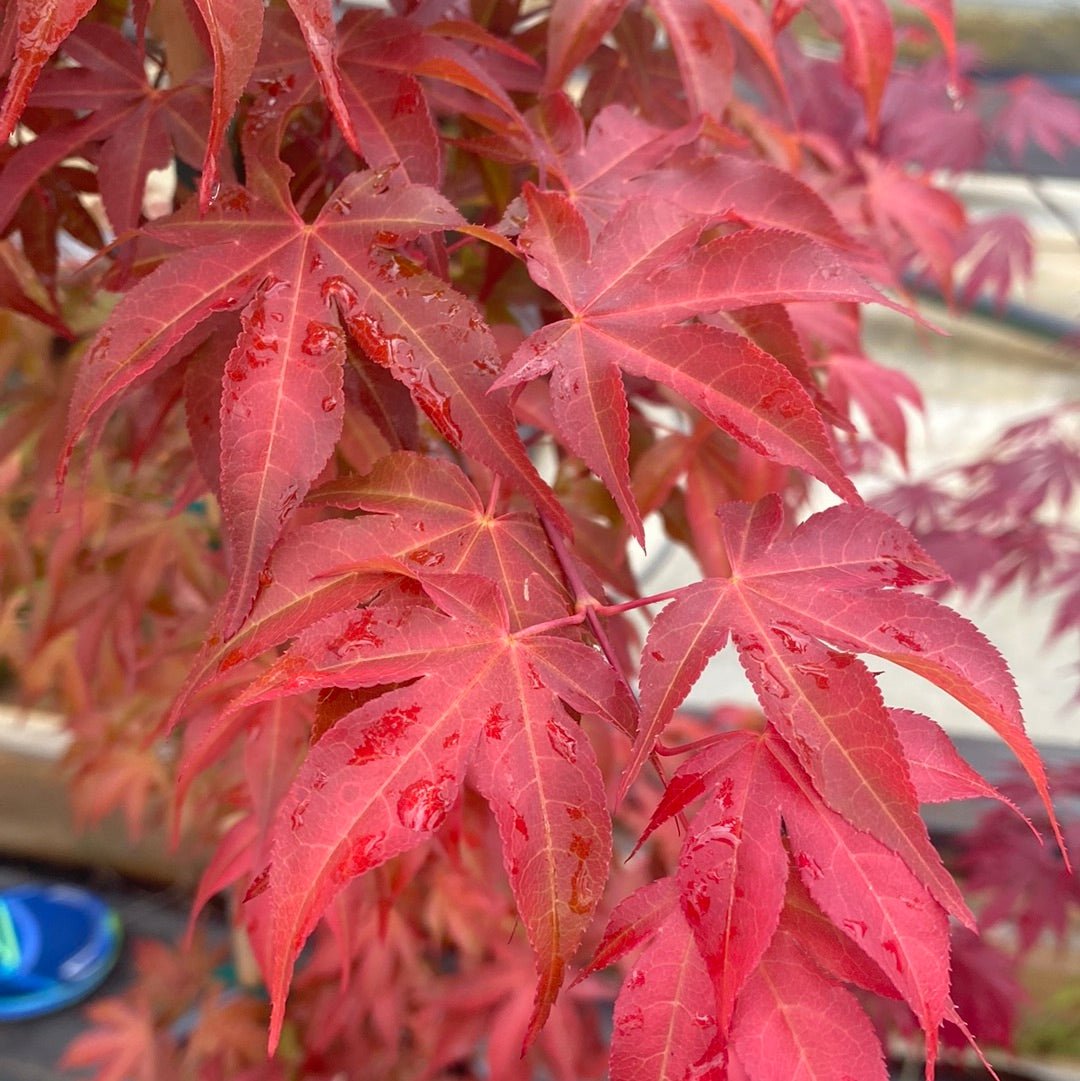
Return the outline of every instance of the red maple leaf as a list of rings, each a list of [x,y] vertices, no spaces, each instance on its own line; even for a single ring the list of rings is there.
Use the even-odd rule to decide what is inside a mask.
[[[1059,160],[1070,145],[1080,144],[1080,107],[1072,99],[1056,93],[1039,80],[1030,76],[1022,76],[1006,84],[1007,103],[996,118],[997,132],[1014,163],[1020,161],[1028,144],[1032,143]]]
[[[170,1065],[168,1051],[156,1029],[150,1005],[143,997],[128,1001],[116,997],[90,1004],[86,1011],[92,1027],[79,1035],[68,1045],[59,1063],[61,1069],[95,1069],[93,1081],[154,1081],[169,1076]]]
[[[149,83],[142,54],[117,31],[103,24],[83,23],[64,41],[63,52],[78,65],[55,67],[43,73],[30,98],[31,107],[78,112],[77,118],[39,132],[31,145],[5,170],[0,187],[0,205],[6,206],[5,221],[36,180],[61,161],[89,148],[98,165],[98,185],[112,229],[119,234],[137,226],[149,171],[169,164],[175,156],[189,165],[199,166],[205,150],[205,131],[210,114],[210,97],[204,85],[193,80],[163,89]]]
[[[780,536],[784,510],[779,499],[771,496],[755,505],[729,504],[718,510],[731,572],[684,588],[652,624],[641,659],[642,721],[633,759],[622,780],[623,794],[709,658],[732,639],[764,711],[834,809],[899,853],[941,902],[959,915],[967,910],[926,837],[898,735],[870,672],[850,651],[879,655],[932,681],[985,720],[1011,748],[1032,779],[1055,825],[1044,768],[1024,729],[1014,682],[999,654],[968,621],[929,598],[903,590],[945,576],[903,528],[883,514],[861,507],[841,506],[813,516],[786,539]]]
[[[645,886],[618,905],[585,976],[649,942],[625,980],[615,1010],[612,1079],[684,1077],[721,1077],[724,1062],[731,1077],[757,1076],[784,1064],[785,1076],[807,1068],[810,1076],[835,1076],[837,1056],[860,1077],[884,1077],[882,1054],[868,1020],[843,982],[908,1002],[933,1046],[941,1020],[949,1014],[949,925],[945,911],[891,849],[847,823],[828,803],[772,725],[761,735],[741,731],[716,738],[677,771],[643,838],[678,811],[704,796],[683,841],[675,874]]]
[[[352,606],[405,572],[412,575],[455,573],[483,576],[501,584],[513,630],[568,615],[573,605],[537,515],[510,509],[497,512],[486,507],[464,473],[453,464],[401,451],[383,458],[366,477],[352,477],[325,485],[313,494],[313,503],[369,512],[358,518],[317,522],[286,534],[273,553],[249,617],[234,637],[226,638],[219,632],[223,616],[217,616],[217,632],[210,634],[170,712],[167,725],[175,723],[196,693],[232,679],[243,663],[284,642],[327,615]],[[234,733],[216,708],[195,718],[185,733],[185,754],[179,789],[183,793],[188,775],[208,762]]]
[[[199,221],[181,214],[151,227],[154,238],[183,248],[127,293],[95,339],[80,373],[71,404],[68,447],[89,424],[100,425],[106,408],[132,383],[184,357],[182,342],[215,312],[242,309],[240,334],[225,364],[221,402],[221,498],[231,572],[223,634],[235,633],[252,605],[266,557],[328,459],[342,431],[342,378],[346,333],[406,387],[441,435],[528,492],[561,523],[564,513],[529,461],[516,430],[507,395],[492,386],[500,362],[492,335],[469,300],[394,250],[423,235],[466,225],[454,208],[432,189],[411,183],[397,172],[351,174],[337,188],[314,221],[307,223],[292,205],[286,169],[274,157],[281,128],[293,104],[285,91],[276,97],[247,146],[249,175],[254,191],[232,189]]]
[[[628,407],[622,372],[655,380],[681,394],[720,428],[759,454],[807,469],[847,499],[859,498],[835,459],[824,425],[809,395],[785,367],[745,337],[707,325],[681,322],[699,314],[800,299],[880,299],[880,295],[832,252],[807,238],[780,231],[748,230],[695,247],[704,220],[666,205],[644,200],[628,202],[592,242],[584,219],[566,196],[526,186],[529,220],[520,238],[534,280],[564,303],[571,317],[548,324],[520,346],[496,385],[519,383],[550,372],[554,416],[563,440],[606,482],[634,535],[641,535],[640,515],[631,489],[628,465]]]
[[[488,801],[497,820],[510,884],[537,956],[539,983],[529,1039],[537,1034],[563,980],[564,969],[587,926],[607,880],[611,841],[602,777],[590,744],[562,704],[626,727],[630,700],[600,655],[582,643],[553,634],[512,634],[502,596],[484,579],[455,575],[428,577],[424,587],[444,611],[412,604],[379,606],[335,613],[301,634],[290,649],[233,706],[322,687],[366,687],[414,681],[383,694],[339,720],[316,744],[301,768],[272,829],[270,859],[249,890],[249,922],[275,1002],[270,1041],[277,1042],[292,961],[330,900],[346,881],[421,843],[447,817],[466,774]]]

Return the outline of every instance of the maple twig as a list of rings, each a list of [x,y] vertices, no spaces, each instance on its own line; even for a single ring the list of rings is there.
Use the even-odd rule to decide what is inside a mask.
[[[531,625],[514,633],[513,638],[525,638],[570,626],[578,625],[585,621],[586,615],[585,610],[583,609],[572,614],[558,618]]]
[[[594,605],[594,609],[599,615],[608,616],[620,614],[653,604],[659,603],[678,597],[683,587],[677,587],[672,589],[649,595],[643,598],[638,598],[612,605]]]
[[[609,605],[598,604],[590,595],[585,598],[585,604],[578,596],[579,609],[573,614],[529,626],[515,633],[515,637],[527,637],[568,626],[577,625],[588,619],[589,612],[603,617],[611,616],[675,598],[679,594],[681,587],[644,597]]]
[[[654,753],[664,757],[675,757],[686,753],[702,751],[732,735],[732,731],[725,730],[675,747],[666,746],[658,740],[654,746]]]
[[[596,600],[587,589],[559,532],[545,512],[541,511],[540,516],[543,527],[568,584],[573,592],[577,609],[584,612],[584,617],[606,658],[627,690],[633,695],[633,689],[607,634],[598,617]]]

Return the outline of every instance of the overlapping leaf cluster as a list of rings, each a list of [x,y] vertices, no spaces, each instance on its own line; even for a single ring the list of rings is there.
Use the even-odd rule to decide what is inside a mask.
[[[972,625],[916,588],[945,574],[893,518],[864,506],[849,473],[857,402],[875,438],[903,458],[909,382],[862,355],[858,305],[891,304],[903,270],[924,269],[949,293],[957,260],[984,242],[960,204],[908,165],[954,165],[960,141],[911,155],[911,118],[943,107],[893,71],[893,27],[884,0],[557,1],[538,15],[520,1],[400,3],[336,16],[328,0],[195,0],[206,69],[171,78],[179,37],[147,38],[148,4],[134,3],[132,34],[109,4],[14,0],[3,23],[10,59],[0,125],[13,138],[0,179],[1,303],[78,344],[69,384],[26,379],[4,417],[5,450],[37,438],[35,469],[1,474],[13,491],[54,461],[81,476],[68,540],[51,560],[30,645],[14,629],[31,592],[13,575],[0,644],[38,677],[58,669],[88,744],[77,768],[106,780],[87,813],[124,801],[133,820],[174,782],[173,827],[220,831],[196,903],[230,888],[270,996],[270,1060],[251,1047],[262,1007],[211,1001],[194,1056],[207,1076],[459,1077],[484,1041],[492,1076],[526,1078],[537,1064],[559,1078],[883,1079],[882,1049],[853,989],[906,1003],[927,1037],[930,1074],[942,1021],[965,1025],[949,997],[949,921],[975,922],[919,818],[919,803],[992,794],[931,719],[886,705],[862,654],[886,659],[934,683],[986,721],[1016,754],[1057,825],[1006,664]],[[749,726],[708,729],[669,778],[665,740],[710,657],[732,643],[762,708]],[[69,1060],[115,1071],[141,1047],[169,1060],[165,1014],[139,999],[106,1011]],[[650,598],[626,558],[651,516],[698,560],[704,578]],[[788,25],[803,7],[842,45],[840,66],[802,56]],[[959,80],[948,0],[912,0],[943,40],[951,79]],[[151,170],[177,165],[176,208],[160,216],[143,199]],[[590,1002],[612,996],[603,968],[624,966],[608,1051]],[[66,273],[61,232],[108,253],[77,278]],[[810,477],[841,501],[796,526]],[[1005,287],[1015,267],[983,262],[966,288]],[[85,293],[119,292],[111,310],[84,315]],[[151,745],[169,734],[180,746],[174,769]],[[1071,114],[1059,102],[1047,130],[1067,137]],[[183,514],[137,510],[148,498],[176,501]],[[735,94],[736,74],[756,82],[756,106]],[[123,490],[129,519],[102,492]],[[295,966],[320,921],[313,957]],[[16,355],[3,371],[34,370]]]

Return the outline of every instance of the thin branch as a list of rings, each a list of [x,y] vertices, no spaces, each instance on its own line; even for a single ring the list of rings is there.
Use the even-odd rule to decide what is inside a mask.
[[[609,663],[627,690],[634,696],[633,688],[612,645],[609,637],[597,615],[597,602],[585,585],[572,556],[568,550],[560,533],[545,512],[540,513],[543,527],[565,577],[574,595],[576,609],[583,612],[590,629]]]

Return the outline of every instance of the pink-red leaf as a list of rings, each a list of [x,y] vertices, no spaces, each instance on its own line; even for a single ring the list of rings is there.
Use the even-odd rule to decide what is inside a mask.
[[[193,0],[207,28],[214,63],[212,116],[199,191],[200,205],[205,211],[221,185],[218,158],[233,111],[248,82],[254,67],[262,34],[263,20],[263,0]]]
[[[774,33],[763,7],[755,0],[706,0],[710,7],[723,19],[732,25],[744,38],[758,56],[772,77],[781,94],[785,93],[786,84],[782,74],[775,46]]]
[[[955,81],[957,77],[957,52],[956,33],[953,0],[905,0],[909,5],[922,11],[934,28],[942,44],[949,64],[950,76]]]
[[[470,760],[477,785],[496,811],[511,883],[537,956],[539,981],[529,1041],[537,1034],[562,983],[566,964],[582,937],[605,885],[612,846],[602,780],[591,747],[539,673],[550,640],[557,660],[562,639],[536,634],[517,641],[508,634],[506,607],[492,584],[476,576],[429,577],[424,588],[447,614],[413,603],[386,602],[365,609],[338,612],[300,634],[293,646],[234,706],[325,687],[364,687],[418,680],[374,699],[338,722],[322,737],[302,767],[273,830],[271,864],[251,894],[268,892],[270,911],[257,940],[275,1005],[271,1041],[276,1042],[293,959],[329,900],[346,881],[420,842],[448,813]],[[581,658],[583,682],[592,670],[602,681],[606,665],[598,652]]]
[[[793,935],[780,932],[749,981],[738,1002],[730,1039],[731,1051],[750,1078],[782,1077],[794,1081],[884,1081],[887,1076],[883,1052],[871,1022],[851,993],[825,978],[812,959],[804,953]]]
[[[788,370],[745,338],[705,325],[670,325],[692,315],[756,302],[761,297],[727,267],[729,295],[690,299],[702,289],[685,281],[678,267],[713,248],[693,249],[700,226],[691,215],[647,200],[628,203],[591,243],[586,222],[566,196],[526,188],[529,220],[519,242],[528,254],[530,274],[567,306],[573,318],[545,326],[519,347],[499,382],[521,382],[551,370],[551,397],[556,422],[566,442],[607,484],[635,535],[641,533],[640,516],[631,489],[627,459],[629,441],[628,408],[621,371],[663,383],[694,403],[713,423],[756,452],[809,470],[846,498],[859,498],[836,462],[824,426],[808,395]],[[790,284],[771,281],[767,301],[792,299],[799,286],[816,292],[820,287],[793,271]],[[775,234],[750,232],[739,257],[740,264],[771,248]],[[633,281],[648,280],[647,298],[634,289]]]
[[[566,516],[528,459],[517,432],[507,393],[492,387],[500,363],[492,334],[469,301],[438,279],[415,266],[406,275],[387,248],[457,224],[459,216],[441,196],[396,174],[354,173],[341,183],[311,227],[300,219],[281,190],[278,166],[261,174],[261,186],[274,203],[257,200],[240,188],[220,197],[212,213],[195,222],[181,215],[155,228],[161,239],[187,247],[129,292],[95,340],[81,368],[71,406],[68,447],[94,417],[135,380],[154,370],[180,341],[215,311],[240,307],[261,282],[275,305],[290,301],[261,327],[245,326],[227,370],[223,390],[223,439],[235,439],[226,407],[239,402],[239,384],[254,370],[249,386],[270,393],[257,411],[265,417],[259,465],[237,458],[222,495],[258,508],[239,529],[245,536],[224,633],[233,634],[252,595],[251,582],[289,514],[325,460],[340,431],[342,326],[366,353],[402,383],[442,436],[530,492],[558,523]],[[301,417],[308,433],[299,439],[284,430]],[[246,361],[260,341],[268,347],[253,369]],[[234,487],[257,476],[250,495],[242,498]],[[250,447],[254,436],[250,426],[237,426]],[[251,312],[262,311],[267,301],[257,301]],[[273,492],[264,482],[275,474]]]
[[[913,1010],[927,1038],[929,1060],[935,1058],[937,1033],[948,1002],[949,970],[949,930],[947,916],[893,853],[865,833],[858,831],[820,802],[786,750],[774,741],[773,752],[777,757],[782,808],[796,867],[811,896],[831,920],[849,936],[882,969]]]
[[[82,1032],[68,1045],[59,1063],[60,1068],[66,1070],[96,1069],[92,1081],[153,1081],[160,1050],[151,1005],[142,996],[130,1002],[120,998],[106,998],[87,1007],[87,1015],[92,1027]]]
[[[920,803],[938,803],[953,800],[979,798],[997,800],[1013,808],[1021,817],[1025,817],[1016,805],[990,784],[962,758],[951,740],[942,728],[924,715],[907,710],[891,709],[890,714],[897,728],[913,783]]]
[[[342,428],[342,365],[345,353],[343,333],[339,328],[310,318],[320,305],[320,283],[310,271],[311,256],[300,248],[288,278],[264,285],[243,313],[241,334],[225,366],[221,410],[221,496],[231,580],[224,606],[224,631],[231,636],[246,616],[259,585],[259,577],[272,546],[330,456]]]
[[[456,799],[464,773],[465,760],[479,732],[468,714],[469,694],[445,684],[440,687],[440,706],[411,687],[387,693],[340,721],[325,734],[306,759],[292,787],[271,838],[270,861],[248,889],[249,929],[258,951],[274,1005],[270,1031],[270,1046],[277,1044],[284,1015],[284,1005],[295,957],[328,903],[346,882],[419,843],[443,821]]]
[[[600,43],[605,34],[613,28],[628,0],[555,0],[548,21],[548,58],[545,85],[552,90],[560,88],[576,66],[589,57]]]
[[[871,140],[876,140],[880,104],[893,63],[894,47],[892,16],[884,0],[811,0],[810,7],[822,15],[831,16],[826,4],[839,15],[844,53],[844,70],[850,82],[861,94],[865,103]]]
[[[712,979],[720,1030],[726,1031],[744,984],[761,960],[775,932],[784,899],[788,859],[780,841],[779,805],[775,797],[768,753],[760,740],[750,737],[741,752],[711,772],[712,795],[696,816],[681,849],[677,874],[683,910]]]
[[[762,228],[791,231],[843,248],[850,248],[853,244],[824,199],[798,178],[767,162],[741,158],[725,154],[716,155],[647,175],[631,182],[629,191],[635,195],[668,201],[691,213],[709,219],[735,221]],[[862,290],[867,286],[850,275],[847,280]],[[757,304],[757,300],[747,299],[746,305]]]
[[[915,384],[903,372],[878,364],[863,355],[837,352],[830,354],[823,365],[828,373],[827,395],[842,415],[851,416],[851,404],[856,404],[865,416],[874,436],[892,450],[906,469],[907,465],[907,420],[901,402],[905,401],[918,410],[922,409],[922,398]]]
[[[311,61],[318,76],[323,95],[347,142],[358,153],[362,153],[348,108],[343,97],[335,52],[335,31],[332,0],[288,0],[291,9],[301,29]]]
[[[6,142],[14,130],[42,68],[80,21],[94,5],[95,0],[11,0],[4,14],[5,32],[11,27],[15,35],[14,64],[9,73],[0,112],[0,142]]]
[[[679,68],[691,115],[707,115],[717,120],[724,116],[730,100],[735,63],[735,54],[725,21],[716,9],[721,6],[706,0],[653,0],[652,4],[669,35]],[[761,8],[757,7],[757,13],[767,25],[767,20]]]
[[[664,877],[653,881],[642,887],[618,904],[612,913],[602,939],[589,964],[579,973],[574,982],[578,983],[602,968],[617,961],[630,951],[654,935],[678,903],[678,891],[674,878]]]
[[[1006,84],[1009,97],[1006,105],[996,119],[997,131],[1013,161],[1019,163],[1028,144],[1032,143],[1054,157],[1061,159],[1069,146],[1080,145],[1080,108],[1075,101],[1051,90],[1046,84],[1031,76],[1022,76]]]
[[[709,1046],[716,1031],[709,976],[690,929],[678,908],[671,912],[626,979],[615,1005],[610,1061],[610,1081],[682,1081]]]
[[[891,847],[900,846],[911,869],[958,915],[965,911],[918,826],[914,791],[905,775],[903,751],[870,674],[852,657],[822,648],[822,641],[846,650],[874,653],[924,676],[976,712],[1001,735],[1027,769],[1049,809],[1045,771],[1024,729],[1013,681],[998,653],[967,621],[928,598],[891,589],[941,578],[943,573],[900,526],[883,514],[858,507],[835,507],[806,521],[789,539],[779,539],[783,511],[778,499],[767,499],[753,508],[731,504],[719,509],[732,575],[688,586],[657,618],[646,641],[641,672],[643,719],[632,762],[623,779],[623,793],[707,659],[732,635],[764,708],[835,809]],[[835,769],[855,771],[841,783]],[[860,811],[848,802],[857,795]]]
[[[515,664],[503,700],[491,704],[470,773],[492,809],[499,828],[504,862],[517,905],[538,960],[538,983],[535,1006],[526,1035],[526,1044],[531,1043],[544,1023],[564,977],[565,964],[586,931],[607,878],[611,855],[611,838],[603,780],[589,741],[571,724],[563,709],[554,709],[551,694],[539,688],[535,666]]]

